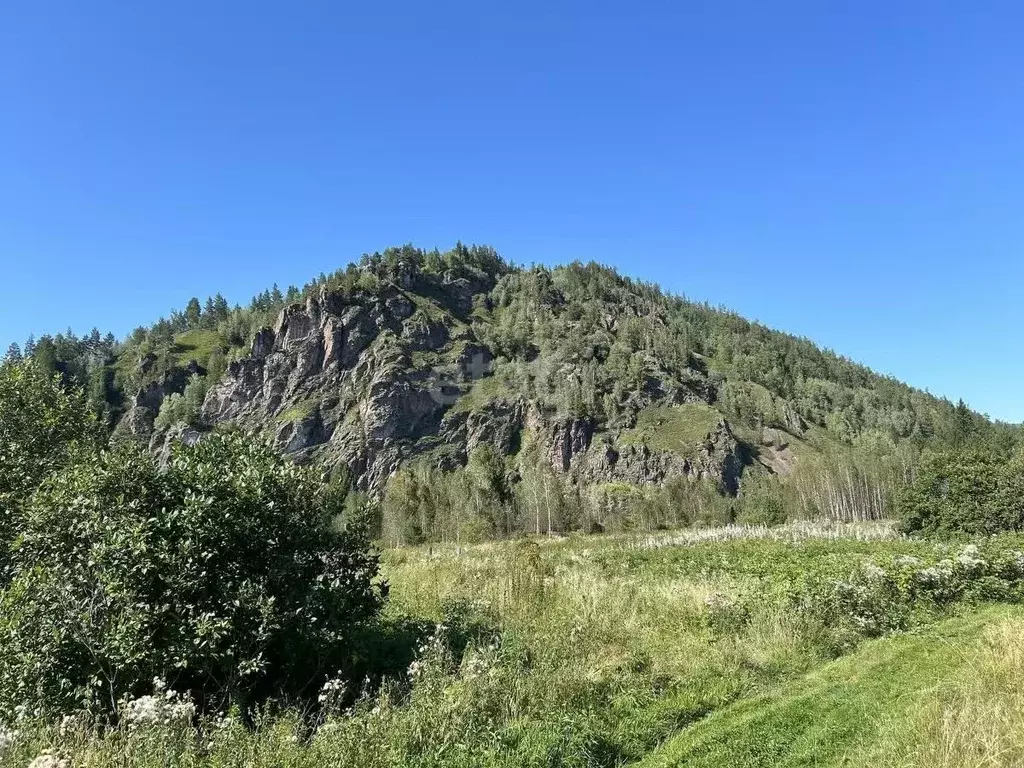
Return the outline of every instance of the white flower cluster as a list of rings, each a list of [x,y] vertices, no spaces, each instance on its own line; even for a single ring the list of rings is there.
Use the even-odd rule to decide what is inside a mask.
[[[28,768],[69,768],[69,762],[58,757],[47,751],[38,756],[30,762]]]
[[[445,637],[448,632],[448,626],[442,622],[435,626],[435,631],[419,644],[416,650],[416,659],[408,666],[407,675],[410,682],[414,682],[423,676],[427,668],[429,658],[441,655],[445,649]]]
[[[493,669],[493,666],[490,659],[481,654],[472,654],[465,659],[462,669],[462,676],[466,679],[472,679],[489,676]]]
[[[977,545],[970,544],[964,547],[958,555],[957,560],[966,570],[971,571],[984,569],[988,564],[980,555]]]
[[[981,555],[977,545],[967,545],[961,549],[955,558],[947,558],[938,562],[933,566],[917,571],[917,578],[924,584],[928,586],[937,586],[950,582],[954,577],[958,568],[965,574],[969,576],[978,575],[988,569],[989,563]],[[1020,572],[1024,573],[1024,553],[1013,551],[1010,555],[1011,560],[1018,568]]]
[[[873,617],[858,615],[852,616],[852,621],[856,628],[860,631],[867,634],[876,634],[879,628],[877,619]]]
[[[189,695],[166,689],[165,682],[158,678],[154,682],[154,694],[122,702],[120,713],[122,722],[130,729],[161,725],[189,725],[195,716],[196,708]]]
[[[0,725],[0,754],[2,754],[5,750],[16,742],[18,737],[18,731],[11,729],[7,729]]]
[[[724,526],[692,529],[675,533],[649,535],[639,538],[629,535],[623,536],[623,546],[627,548],[648,549],[691,545],[708,542],[720,542],[738,539],[767,539],[794,543],[810,539],[821,540],[844,540],[873,541],[892,540],[902,538],[889,521],[836,522],[830,521],[795,521],[778,526],[732,524]]]
[[[954,565],[952,560],[945,559],[938,562],[933,566],[918,571],[917,578],[924,584],[928,586],[938,586],[948,582],[953,578],[954,572]]]
[[[893,559],[893,565],[898,568],[910,568],[919,566],[923,562],[918,558],[911,555],[896,555]]]
[[[315,738],[327,738],[333,733],[339,730],[341,726],[337,721],[329,721],[319,726],[316,731]]]
[[[407,675],[411,683],[422,677],[426,667],[426,663],[418,659],[411,662],[407,670]]]
[[[1024,552],[1017,550],[1010,550],[1004,554],[1004,563],[1012,567],[1019,577],[1019,575],[1024,575]]]
[[[344,697],[347,687],[345,682],[341,678],[341,672],[339,669],[338,677],[329,679],[323,685],[318,696],[318,700],[321,705],[328,706],[333,706],[340,702]]]
[[[866,578],[872,581],[877,581],[887,577],[887,571],[876,564],[871,562],[864,562],[861,567],[862,572]]]
[[[87,714],[83,712],[72,714],[68,714],[63,716],[58,727],[58,731],[61,736],[65,736],[74,731],[82,729],[88,724],[88,718]]]
[[[32,710],[25,704],[20,704],[14,707],[14,710],[16,722],[20,722],[32,717],[40,717],[41,712],[38,708]]]
[[[868,599],[871,593],[866,585],[859,583],[842,580],[835,580],[834,587],[837,596],[848,601],[862,603]]]
[[[496,637],[487,645],[476,649],[465,657],[462,668],[462,676],[467,679],[472,679],[493,676],[497,673],[498,669],[497,653],[500,647],[500,638]]]

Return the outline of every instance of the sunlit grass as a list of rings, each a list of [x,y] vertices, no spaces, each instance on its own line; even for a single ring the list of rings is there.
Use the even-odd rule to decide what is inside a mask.
[[[875,749],[868,752],[866,757],[878,765],[904,768],[960,768],[965,765],[986,768],[1024,765],[1024,643],[1024,616],[1017,614],[1002,619],[986,628],[981,637],[968,646],[958,649],[962,662],[956,674],[936,685],[928,697],[905,716],[891,721]]]
[[[656,451],[670,451],[683,456],[691,456],[695,454],[698,447],[723,418],[722,414],[714,408],[702,403],[690,403],[674,406],[650,407],[639,412],[635,427],[624,431],[620,436],[620,442],[625,445],[642,443]]]
[[[1007,609],[969,614],[859,646],[837,644],[834,628],[794,609],[785,596],[813,579],[845,578],[868,563],[893,564],[894,558],[916,556],[923,565],[949,553],[934,543],[903,539],[885,524],[799,524],[773,528],[739,527],[632,535],[549,537],[462,547],[427,545],[384,552],[383,574],[391,588],[382,626],[414,628],[416,648],[376,647],[377,656],[410,653],[389,682],[370,685],[349,709],[318,713],[271,707],[250,728],[234,720],[203,719],[198,729],[95,730],[27,722],[14,745],[0,752],[0,765],[22,766],[45,748],[89,766],[221,765],[226,766],[547,766],[611,768],[647,758],[654,765],[875,765],[900,753],[908,765],[959,764],[941,755],[971,755],[970,712],[984,701],[986,686],[997,692],[988,712],[993,724],[982,743],[1018,747],[1012,725],[1022,703],[1011,682],[1024,670],[1024,655],[1007,645],[1020,623],[993,630],[976,662],[983,673],[964,667],[987,622],[1009,620]],[[923,694],[948,679],[959,680],[934,711]],[[893,747],[881,759],[868,748],[885,737]]]

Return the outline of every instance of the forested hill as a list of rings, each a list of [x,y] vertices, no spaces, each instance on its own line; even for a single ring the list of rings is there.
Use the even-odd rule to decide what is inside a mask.
[[[973,443],[1003,454],[1012,450],[1020,431],[881,375],[801,339],[627,278],[597,263],[525,268],[508,263],[489,247],[459,245],[447,252],[391,247],[302,287],[264,291],[246,307],[230,307],[220,294],[189,305],[119,341],[108,335],[41,337],[7,354],[32,356],[39,365],[82,387],[115,438],[142,440],[159,454],[175,439],[193,441],[209,430],[242,429],[266,435],[283,452],[324,466],[332,479],[383,503],[383,533],[396,539],[458,538],[531,530],[600,529],[678,524],[704,517],[769,516],[784,502],[836,517],[883,515],[890,489],[910,476],[923,449]]]

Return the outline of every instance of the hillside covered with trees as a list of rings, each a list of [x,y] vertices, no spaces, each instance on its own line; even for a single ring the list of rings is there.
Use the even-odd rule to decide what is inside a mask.
[[[159,456],[176,440],[192,442],[211,432],[244,431],[264,435],[283,453],[316,467],[365,511],[377,534],[390,541],[469,540],[527,532],[640,529],[741,520],[772,522],[794,516],[858,519],[886,516],[898,491],[916,479],[923,454],[971,447],[1008,460],[1021,431],[881,375],[810,342],[623,276],[604,266],[575,262],[554,268],[513,266],[488,247],[457,245],[447,253],[404,246],[373,254],[304,286],[265,290],[246,306],[230,306],[221,294],[198,300],[119,341],[108,334],[42,336],[8,350],[8,361],[31,358],[45,374],[59,374],[67,386],[82,389],[100,424],[114,441],[137,440]]]

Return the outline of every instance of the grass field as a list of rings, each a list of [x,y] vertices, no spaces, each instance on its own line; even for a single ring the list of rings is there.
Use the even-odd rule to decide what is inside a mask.
[[[200,719],[198,725],[178,720],[102,730],[84,723],[44,724],[27,719],[0,749],[0,764],[23,766],[46,749],[79,765],[358,766],[846,766],[1018,765],[1024,758],[1023,652],[1016,640],[1024,626],[1024,612],[1017,610],[1024,558],[1014,538],[980,542],[978,547],[901,539],[884,525],[822,526],[803,524],[771,529],[733,527],[642,536],[577,537],[395,550],[384,553],[391,598],[382,622],[352,666],[369,678],[361,692],[327,684],[321,712],[301,714],[285,706],[262,712],[250,727],[231,717]]]

